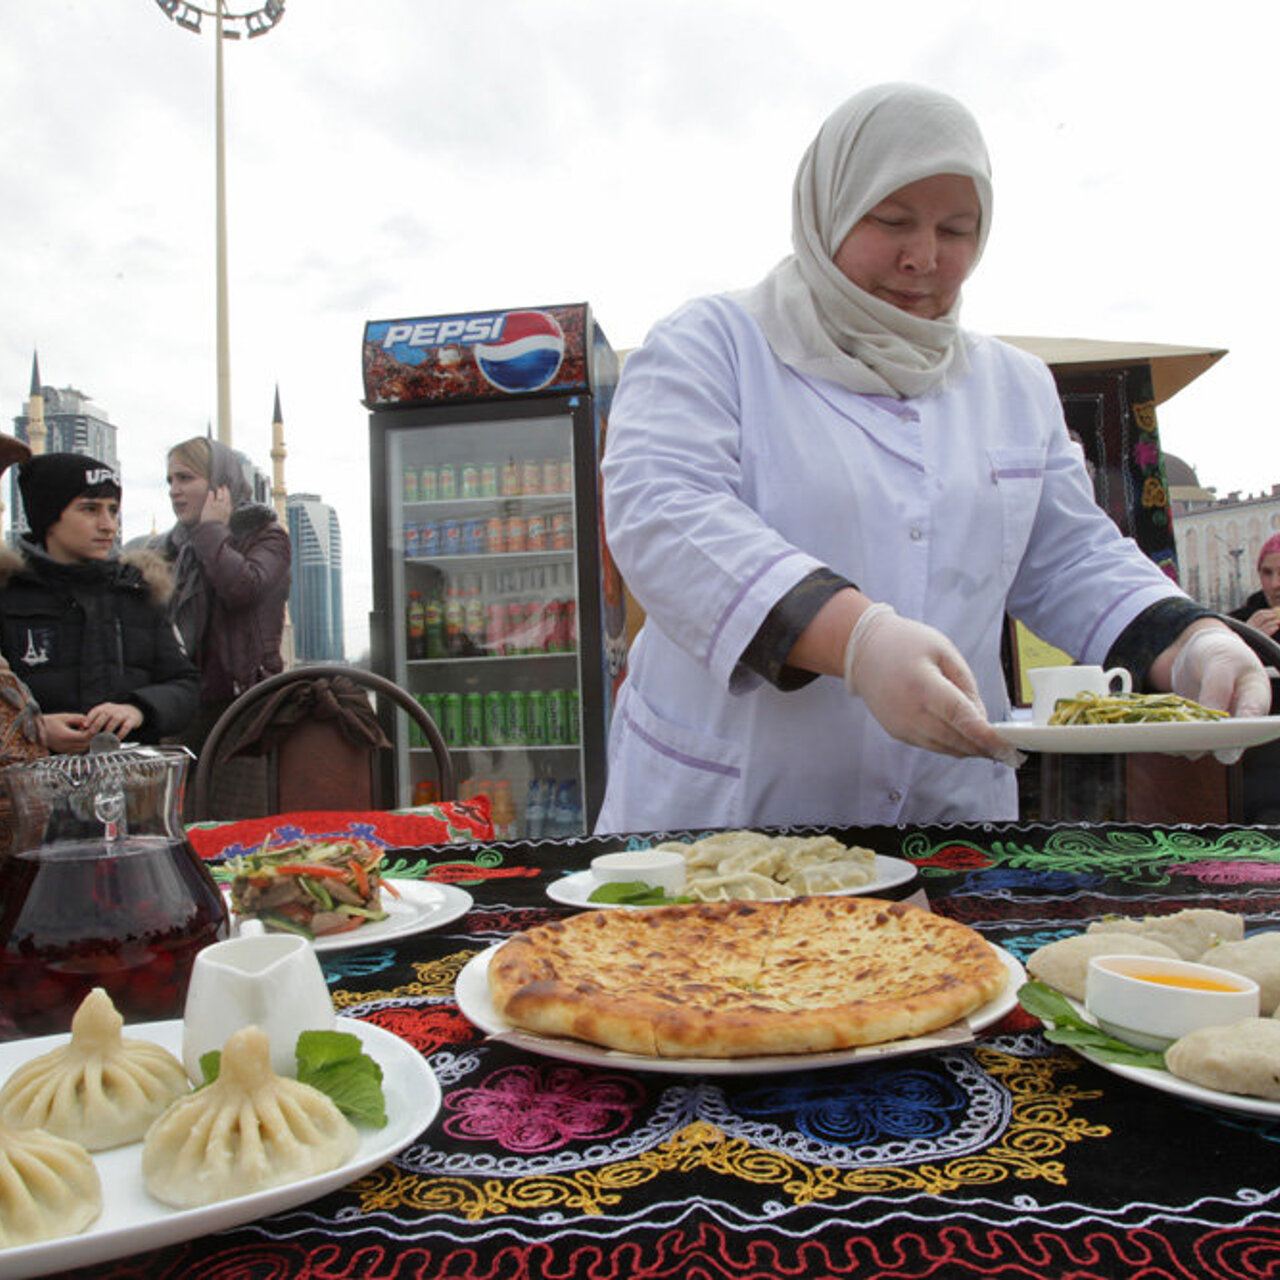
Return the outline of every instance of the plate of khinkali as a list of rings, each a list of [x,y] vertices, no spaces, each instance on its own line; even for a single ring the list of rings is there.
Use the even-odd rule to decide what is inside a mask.
[[[66,1236],[0,1248],[0,1274],[9,1280],[52,1274],[176,1243],[286,1210],[344,1186],[405,1148],[432,1120],[441,1106],[441,1090],[427,1061],[413,1046],[379,1027],[354,1019],[338,1018],[335,1028],[358,1035],[364,1050],[382,1066],[387,1125],[381,1129],[357,1126],[354,1148],[338,1146],[336,1167],[308,1175],[300,1162],[296,1179],[258,1191],[184,1209],[166,1206],[147,1192],[143,1172],[143,1141],[137,1140],[88,1153],[101,1188],[101,1210],[88,1224],[68,1218]],[[0,1043],[0,1083],[69,1043],[67,1034]],[[173,1021],[126,1026],[124,1032],[131,1042],[152,1044],[180,1058],[182,1050],[182,1022]],[[87,1177],[83,1159],[65,1150],[65,1139],[50,1137],[34,1153],[70,1181]],[[0,1222],[5,1219],[4,1195],[14,1193],[11,1185],[0,1180]],[[12,1131],[0,1144],[0,1165],[13,1142]],[[68,1204],[84,1198],[68,1193]],[[24,1150],[16,1158],[29,1159]]]

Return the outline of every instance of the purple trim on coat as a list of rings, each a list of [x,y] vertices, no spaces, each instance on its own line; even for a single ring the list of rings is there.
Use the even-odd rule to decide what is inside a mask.
[[[789,548],[780,552],[762,565],[758,571],[747,580],[743,582],[722,613],[712,634],[708,650],[708,655],[714,652],[723,629],[727,623],[728,618],[756,582],[774,567],[786,559],[804,554],[796,548]]]
[[[741,772],[738,767],[720,764],[683,753],[656,739],[643,730],[627,712],[623,709],[622,716],[631,731],[635,733],[651,748],[658,753],[683,765],[732,778],[740,778]]]
[[[1114,612],[1132,595],[1138,591],[1146,589],[1146,583],[1141,587],[1134,587],[1125,592],[1119,599],[1114,600],[1104,614],[1097,619],[1085,638],[1082,648],[1082,652],[1087,652],[1098,631],[1110,615]]]

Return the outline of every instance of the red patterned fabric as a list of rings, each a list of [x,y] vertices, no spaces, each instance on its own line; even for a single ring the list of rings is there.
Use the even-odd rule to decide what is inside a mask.
[[[294,812],[225,823],[200,824],[188,827],[188,837],[201,858],[212,859],[234,856],[272,844],[279,844],[303,838],[354,837],[373,841],[392,849],[493,840],[494,833],[488,796],[481,796],[467,802],[447,802],[417,808],[411,812],[379,811],[318,811]]]

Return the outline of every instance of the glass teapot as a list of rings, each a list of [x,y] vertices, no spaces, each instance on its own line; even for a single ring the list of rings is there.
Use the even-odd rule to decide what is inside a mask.
[[[8,848],[0,853],[0,1038],[68,1031],[73,1010],[94,986],[104,987],[127,1022],[180,1018],[195,953],[229,935],[229,915],[217,886],[185,837],[180,818],[185,779],[192,754],[183,747],[121,746],[111,734],[101,734],[86,755],[56,755],[0,770],[0,783],[7,791],[13,829]]]

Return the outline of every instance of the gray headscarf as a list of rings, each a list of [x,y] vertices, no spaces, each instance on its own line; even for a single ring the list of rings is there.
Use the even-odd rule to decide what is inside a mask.
[[[760,326],[778,359],[797,370],[825,378],[861,393],[916,397],[938,389],[950,373],[964,367],[963,337],[958,326],[959,299],[948,314],[935,320],[912,315],[854,285],[835,265],[832,257],[855,224],[885,198],[909,184],[939,174],[958,174],[973,179],[981,207],[977,254],[981,254],[990,227],[992,204],[989,158],[976,122],[967,109],[951,97],[923,86],[887,83],[861,91],[829,116],[801,161],[793,189],[793,251],[758,285],[737,297]]]

